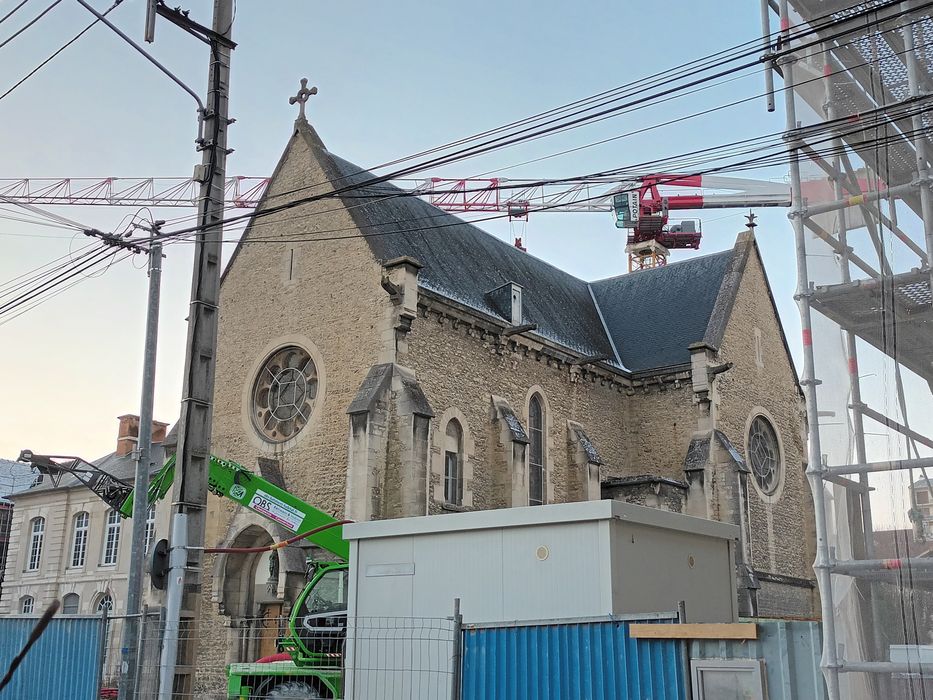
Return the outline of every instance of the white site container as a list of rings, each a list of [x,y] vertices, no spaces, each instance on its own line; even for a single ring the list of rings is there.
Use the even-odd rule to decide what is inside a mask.
[[[733,622],[737,617],[733,544],[739,533],[735,526],[612,500],[595,501],[366,522],[346,525],[343,532],[351,544],[347,647],[348,689],[383,688],[389,683],[382,669],[389,665],[411,669],[437,665],[436,673],[398,682],[399,697],[442,697],[449,653],[415,641],[418,635],[434,635],[427,627],[452,614],[454,598],[460,598],[464,623],[485,623],[587,618],[639,613],[673,612],[684,600],[688,622]],[[420,656],[438,658],[428,663]]]

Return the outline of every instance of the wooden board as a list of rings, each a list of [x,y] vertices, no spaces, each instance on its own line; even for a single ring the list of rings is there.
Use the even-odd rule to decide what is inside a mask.
[[[698,623],[686,624],[631,624],[629,630],[631,638],[654,639],[713,639],[752,640],[757,639],[757,625],[753,623],[710,623],[702,624]]]

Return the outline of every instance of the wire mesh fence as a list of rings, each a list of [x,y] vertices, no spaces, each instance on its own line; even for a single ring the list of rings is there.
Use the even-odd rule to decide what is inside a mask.
[[[16,691],[8,696],[21,700],[42,699],[56,696],[93,699],[162,700],[189,698],[220,700],[226,698],[277,700],[392,698],[405,699],[451,698],[459,665],[459,625],[455,618],[379,617],[347,617],[344,612],[290,617],[282,613],[243,618],[218,615],[203,616],[199,624],[184,620],[179,632],[178,666],[166,669],[161,660],[166,631],[161,611],[149,609],[142,615],[137,642],[139,648],[137,673],[126,673],[122,635],[126,616],[58,616],[43,636],[44,642],[30,650],[16,674]],[[0,618],[0,665],[13,657],[36,624],[36,617]]]

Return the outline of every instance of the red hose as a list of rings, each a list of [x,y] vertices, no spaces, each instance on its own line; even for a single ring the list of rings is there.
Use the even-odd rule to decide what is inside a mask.
[[[283,541],[277,542],[261,547],[250,547],[246,548],[228,547],[207,548],[203,549],[206,554],[233,553],[259,553],[271,551],[285,547],[299,540],[308,538],[310,536],[334,527],[340,526],[354,522],[353,520],[344,520],[331,522],[308,531],[294,536]]]

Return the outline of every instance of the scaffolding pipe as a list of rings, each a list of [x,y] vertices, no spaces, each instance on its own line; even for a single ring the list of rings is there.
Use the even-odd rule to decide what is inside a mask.
[[[801,383],[806,399],[806,411],[809,428],[807,476],[813,496],[816,533],[816,557],[813,568],[819,584],[823,629],[823,640],[821,664],[828,689],[828,700],[840,700],[833,594],[831,576],[828,567],[830,561],[826,509],[822,476],[822,456],[819,433],[819,416],[816,391],[810,300],[811,293],[807,265],[805,233],[802,214],[803,202],[797,137],[794,133],[797,127],[794,85],[794,64],[796,57],[789,53],[783,60],[785,113],[788,151],[791,178],[792,214],[791,218],[795,236],[797,275],[797,290],[795,296],[800,314],[803,346],[803,375]],[[780,0],[779,4],[782,42],[789,47],[790,41],[788,0]]]
[[[888,202],[892,212],[892,218],[887,217],[878,207],[872,213],[877,216],[879,221],[919,257],[924,265],[927,261],[927,256],[922,247],[913,241],[897,224],[894,205],[895,197],[888,189],[884,191],[889,194]],[[834,157],[834,164],[830,164],[817,152],[805,144],[802,149],[816,165],[822,169],[831,179],[839,178],[848,193],[854,195],[861,193],[859,188],[839,166],[839,157]],[[834,195],[837,201],[845,199],[845,194],[837,190]],[[859,205],[864,217],[869,208],[863,202]],[[834,141],[834,149],[837,143],[842,144],[841,139]]]
[[[925,241],[928,259],[933,261],[933,202],[930,191],[926,152],[925,129],[922,115],[916,111],[911,117],[914,140],[918,179],[921,183],[920,197]],[[908,82],[908,88],[911,98],[917,100],[921,99],[919,70],[914,41],[913,29],[910,23],[910,15],[906,15],[904,19],[906,26],[902,26],[901,30],[904,38],[905,54]],[[906,2],[901,5],[906,10],[910,10],[910,3]],[[931,289],[933,289],[933,277],[931,277]],[[933,276],[933,269],[929,270]]]
[[[933,673],[933,663],[927,662],[846,662],[839,669],[840,672],[847,673],[863,673],[882,674],[905,673],[915,674],[920,673]]]
[[[815,287],[817,296],[822,300],[830,299],[847,296],[853,289],[863,289],[869,291],[875,291],[883,284],[889,283],[895,286],[920,281],[920,271],[916,269],[908,272],[896,274],[885,280],[878,279],[862,280],[855,280],[847,284],[827,285],[819,285]]]
[[[906,557],[908,558],[884,559],[873,559],[838,561],[833,562],[830,567],[831,571],[836,574],[851,576],[862,574],[887,571],[895,571],[903,569],[909,569],[916,573],[933,572],[933,559],[926,558]]]
[[[874,558],[874,528],[870,497],[871,490],[867,473],[858,476],[858,490],[846,494],[846,499],[857,498],[863,538],[863,547],[860,554],[867,559]],[[847,372],[851,401],[861,404],[861,393],[856,336],[849,328],[844,330],[844,344],[847,362]],[[842,283],[851,283],[850,258],[853,253],[848,241],[847,208],[843,207],[837,211],[838,238],[843,250],[840,268]],[[867,590],[858,592],[868,597],[870,616],[868,623],[876,653],[882,651],[883,643],[880,637],[878,625],[881,616],[876,588],[872,582],[867,582]],[[839,153],[844,153],[843,139],[837,134],[833,141],[833,150],[836,154],[831,164],[825,164],[831,171],[830,176],[833,186],[833,195],[836,201],[844,200],[843,185],[843,176]],[[832,82],[832,70],[827,47],[823,45],[824,62],[823,77],[826,118],[832,122],[839,116],[833,99]],[[852,418],[856,458],[859,463],[867,463],[867,454],[863,415],[857,411],[853,411]],[[859,205],[864,220],[867,226],[871,214],[864,203]],[[850,177],[859,195],[861,191],[857,178]],[[816,154],[818,166],[823,167],[823,158]],[[846,479],[840,476],[834,479]]]
[[[826,476],[841,476],[857,474],[927,468],[933,468],[933,458],[894,460],[830,467],[824,467],[821,472]]]
[[[840,198],[839,200],[818,205],[808,206],[804,211],[804,215],[811,216],[874,202],[892,196],[896,197],[900,195],[907,194],[919,187],[921,192],[929,189],[930,178],[925,172],[915,181],[881,190],[876,190]]]
[[[892,429],[913,440],[927,447],[933,448],[933,440],[903,424],[888,417],[860,402],[856,402],[853,396],[853,404],[852,408],[888,428]],[[865,461],[860,458],[860,463]]]
[[[760,0],[760,8],[762,39],[762,45],[764,52],[763,58],[770,57],[772,53],[771,45],[770,11],[769,4],[769,0]],[[769,58],[766,64],[766,69],[764,73],[765,81],[765,93],[767,109],[769,113],[775,111],[774,85],[774,81],[772,69],[774,61]]]
[[[803,218],[803,225],[827,244],[835,252],[840,255],[846,254],[849,261],[854,264],[873,279],[880,279],[882,274],[873,269],[870,264],[854,253],[850,247],[845,247],[823,228],[809,217]],[[791,216],[796,217],[795,213],[791,211]]]

